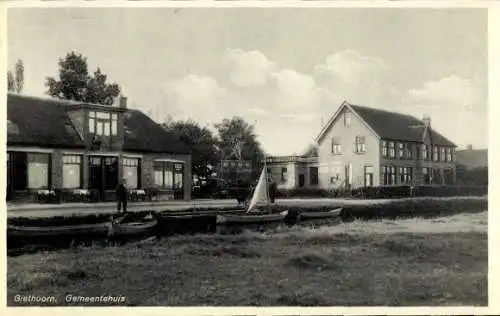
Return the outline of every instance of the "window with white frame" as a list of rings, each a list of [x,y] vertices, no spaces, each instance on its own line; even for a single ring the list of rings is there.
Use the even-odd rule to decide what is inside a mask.
[[[412,180],[412,168],[410,167],[401,167],[399,168],[400,182],[402,184],[411,184]]]
[[[184,168],[183,167],[183,163],[174,163],[174,187],[175,189],[179,189],[183,188],[183,181],[184,177],[183,172]]]
[[[165,189],[173,189],[174,180],[173,175],[173,163],[168,161],[154,161],[154,174],[155,186]]]
[[[426,167],[423,167],[422,170],[422,178],[423,184],[427,185],[431,184],[431,179],[430,168]]]
[[[49,187],[50,183],[49,179],[50,175],[50,164],[51,158],[50,154],[40,153],[28,153],[27,157],[28,165],[28,189],[45,189]]]
[[[391,158],[395,158],[395,142],[389,142],[389,157]]]
[[[386,141],[382,141],[382,155],[383,157],[387,157],[388,155],[388,151],[389,147],[388,146],[388,142]]]
[[[401,159],[405,158],[405,144],[403,143],[398,143],[398,158]]]
[[[438,160],[439,162],[439,150],[438,146],[433,146],[433,161],[437,162]]]
[[[334,154],[342,154],[342,148],[340,140],[341,139],[337,137],[333,137],[332,140],[332,145],[331,152]]]
[[[132,189],[138,189],[140,185],[139,177],[140,175],[140,159],[138,158],[123,158],[122,161],[123,179],[125,179],[127,188]]]
[[[381,170],[383,182],[384,185],[392,185],[396,184],[396,168],[393,166],[382,166]]]
[[[366,151],[366,146],[365,137],[363,136],[356,136],[355,141],[355,152],[358,153],[365,153]]]
[[[440,152],[440,161],[446,161],[446,148],[444,147],[439,148],[441,149]]]
[[[405,152],[405,158],[408,159],[412,159],[413,148],[413,144],[410,143],[406,143],[408,144],[404,144],[406,145]]]
[[[429,150],[428,145],[424,144],[423,144],[419,147],[421,147],[421,158],[425,160],[427,160],[429,157]]]
[[[118,117],[116,113],[89,111],[89,131],[90,133],[102,136],[108,136],[113,135],[113,136],[118,134],[117,127],[117,123]]]
[[[82,165],[82,155],[63,155],[62,159],[63,161],[63,188],[70,189],[76,189],[81,188],[82,183],[81,179]]]

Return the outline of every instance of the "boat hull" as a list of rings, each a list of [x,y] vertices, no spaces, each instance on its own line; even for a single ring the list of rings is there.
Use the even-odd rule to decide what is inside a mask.
[[[276,214],[251,215],[220,215],[222,214],[217,215],[217,224],[260,224],[272,222],[276,222],[283,221],[287,215],[289,211],[283,211],[283,212]]]
[[[342,210],[342,208],[338,208],[333,210],[324,212],[303,212],[299,214],[299,220],[315,219],[332,218],[339,217]]]
[[[52,237],[74,235],[99,235],[108,233],[108,228],[106,223],[101,223],[99,224],[77,225],[66,226],[46,227],[15,226],[8,225],[7,230],[7,237],[24,237],[28,238],[45,237]]]
[[[153,220],[146,222],[137,222],[121,223],[113,226],[113,227],[110,231],[110,227],[108,225],[108,230],[109,234],[118,237],[124,237],[149,234],[153,233],[158,224],[158,220]]]

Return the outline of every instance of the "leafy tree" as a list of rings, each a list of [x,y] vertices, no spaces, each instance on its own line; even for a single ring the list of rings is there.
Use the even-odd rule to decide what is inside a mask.
[[[224,119],[221,124],[216,124],[215,126],[218,132],[219,139],[220,157],[222,159],[234,159],[251,160],[254,170],[251,178],[256,179],[260,173],[259,169],[263,163],[264,153],[257,139],[254,126],[248,123],[242,117],[234,117],[231,119]]]
[[[113,104],[114,100],[120,93],[121,89],[116,83],[107,83],[107,76],[101,72],[99,67],[91,76],[88,70],[87,59],[80,54],[72,52],[67,54],[64,58],[59,59],[59,79],[57,80],[51,77],[46,77],[46,85],[48,88],[47,94],[62,99],[67,99],[77,101],[110,105]]]
[[[24,67],[23,62],[20,58],[16,63],[15,68],[15,75],[10,71],[7,72],[7,88],[9,92],[15,92],[20,93],[23,91],[24,83]]]
[[[170,120],[163,125],[169,131],[175,134],[176,136],[190,147],[192,151],[192,173],[197,176],[206,177],[212,173],[212,167],[216,165],[218,160],[217,147],[217,140],[209,129],[199,126],[199,124],[191,120],[183,121],[176,121]]]
[[[318,149],[316,145],[312,144],[310,144],[307,148],[304,154],[305,157],[317,157],[318,155]]]
[[[7,88],[9,92],[15,92],[16,90],[16,86],[14,76],[12,72],[10,71],[8,71],[7,74],[7,83],[8,87]]]
[[[22,92],[24,85],[24,66],[23,61],[19,59],[16,64],[15,66],[16,76],[15,74],[16,92],[18,93]]]

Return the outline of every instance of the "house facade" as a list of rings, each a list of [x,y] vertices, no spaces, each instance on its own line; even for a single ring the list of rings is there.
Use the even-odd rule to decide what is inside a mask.
[[[275,168],[286,168],[287,173],[300,175],[300,168],[307,171],[309,167],[317,168],[318,182],[314,181],[313,187],[324,189],[333,189],[342,187],[355,188],[367,186],[422,185],[441,185],[456,183],[455,151],[456,145],[431,128],[430,117],[421,120],[411,116],[358,105],[354,105],[344,102],[321,130],[316,140],[318,154],[315,161],[304,161],[304,157],[295,159],[301,163],[286,162],[287,166],[279,166]],[[292,175],[293,180],[278,178],[278,182],[289,188],[298,186]],[[285,157],[269,157],[268,161],[277,161]],[[273,170],[273,177],[279,177],[278,170]],[[316,171],[312,169],[314,178]],[[308,172],[303,172],[304,178]]]
[[[458,165],[461,165],[468,169],[483,168],[488,167],[488,149],[474,149],[471,144],[465,149],[461,150],[457,150],[456,155],[456,161]]]
[[[318,188],[319,186],[318,157],[302,156],[283,156],[281,157],[266,157],[267,170],[273,182],[277,183],[277,188],[281,190],[289,190],[297,188]]]
[[[180,199],[189,200],[191,196],[191,155],[188,147],[142,112],[127,108],[126,98],[120,97],[119,104],[111,106],[53,99],[38,98],[9,93],[7,99],[7,200],[32,200],[34,193],[49,192],[56,190],[85,195],[91,194],[99,200],[114,200],[115,190],[120,179],[124,179],[130,191],[139,193],[154,192],[157,199]]]

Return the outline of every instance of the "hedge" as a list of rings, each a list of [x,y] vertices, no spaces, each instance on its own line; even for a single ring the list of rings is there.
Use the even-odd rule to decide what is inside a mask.
[[[389,203],[385,203],[366,205],[352,205],[344,206],[340,216],[343,221],[350,221],[356,219],[363,219],[367,220],[378,219],[392,219],[403,218],[422,217],[427,218],[453,215],[460,213],[476,213],[488,210],[488,201],[486,198],[482,199],[476,199],[458,198],[449,200],[433,199],[405,200],[393,201]]]
[[[337,198],[347,197],[373,199],[403,198],[412,197],[441,197],[464,196],[484,196],[488,194],[488,186],[413,186],[381,186],[379,187],[364,187],[350,190],[344,189],[328,190],[320,189],[306,188],[287,190],[278,190],[277,198],[314,198],[327,197],[332,198],[339,197]]]

